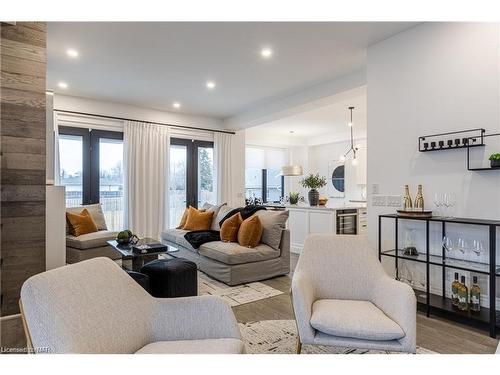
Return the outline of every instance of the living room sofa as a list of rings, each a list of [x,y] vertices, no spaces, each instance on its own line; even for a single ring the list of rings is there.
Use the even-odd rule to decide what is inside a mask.
[[[194,261],[200,270],[213,278],[231,286],[249,282],[253,282],[287,274],[290,270],[290,232],[284,227],[288,216],[288,211],[273,211],[267,210],[257,212],[264,228],[262,239],[260,244],[254,248],[249,248],[241,246],[237,243],[230,242],[214,241],[203,244],[197,250],[183,237],[188,231],[181,229],[170,229],[162,232],[162,243],[176,247],[179,251],[170,255]],[[232,208],[225,206],[220,207],[205,205],[205,209],[215,209],[212,229],[218,229],[218,223]]]
[[[97,257],[106,257],[114,260],[122,258],[119,253],[106,243],[106,241],[116,239],[118,232],[108,230],[104,215],[100,204],[94,204],[90,205],[85,205],[66,208],[67,212],[79,213],[85,208],[88,210],[99,231],[82,235],[76,237],[71,235],[68,224],[66,230],[66,263],[76,263],[85,260]]]

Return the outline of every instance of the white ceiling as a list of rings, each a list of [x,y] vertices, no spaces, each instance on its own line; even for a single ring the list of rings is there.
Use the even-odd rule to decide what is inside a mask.
[[[300,91],[317,83],[346,75],[364,68],[366,64],[366,47],[415,25],[415,23],[366,22],[290,23],[172,23],[164,22],[116,23],[110,22],[68,23],[50,22],[48,26],[48,64],[47,87],[57,93],[125,103],[150,108],[172,111],[172,102],[179,101],[182,105],[178,112],[222,118],[228,118],[267,100]],[[270,60],[263,60],[258,52],[267,45],[275,51]],[[79,58],[71,59],[65,53],[69,47],[79,51]],[[208,79],[216,81],[218,87],[210,92],[204,87]],[[65,90],[57,88],[58,81],[65,81],[70,86]]]
[[[312,145],[350,140],[350,128],[347,126],[350,114],[348,107],[354,106],[353,115],[353,137],[358,140],[366,137],[367,124],[366,99],[366,87],[362,87],[343,94],[331,97],[330,104],[306,111],[261,125],[246,129],[245,138],[247,144],[272,145],[276,146],[285,145]],[[295,132],[290,135],[290,131]]]

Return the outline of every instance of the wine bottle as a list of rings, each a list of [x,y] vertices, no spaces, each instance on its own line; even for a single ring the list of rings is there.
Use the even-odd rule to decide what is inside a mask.
[[[466,311],[468,310],[468,289],[466,285],[465,284],[465,276],[461,276],[461,282],[458,289],[458,301],[459,299],[458,308],[459,310]]]
[[[452,302],[453,306],[458,306],[458,286],[460,285],[458,272],[455,272],[454,276],[455,280],[453,281],[451,285],[452,293]]]
[[[470,295],[470,307],[471,311],[479,312],[481,307],[480,300],[481,289],[477,282],[477,276],[473,276],[473,285],[471,286]]]
[[[405,194],[403,200],[403,207],[405,211],[411,211],[412,209],[412,200],[410,195],[409,186],[407,185],[405,185]]]
[[[423,211],[424,209],[424,198],[422,192],[422,185],[418,185],[418,191],[415,200],[415,210],[419,211]]]

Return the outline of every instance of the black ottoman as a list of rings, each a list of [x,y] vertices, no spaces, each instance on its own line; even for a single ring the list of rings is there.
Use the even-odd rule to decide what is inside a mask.
[[[195,263],[181,258],[174,259],[160,259],[149,262],[141,268],[141,273],[148,275],[150,280],[150,292],[152,296],[162,298],[197,296],[197,267]]]
[[[133,271],[127,270],[124,271],[130,276],[141,286],[148,292],[150,292],[149,288],[150,282],[148,275],[141,273]]]

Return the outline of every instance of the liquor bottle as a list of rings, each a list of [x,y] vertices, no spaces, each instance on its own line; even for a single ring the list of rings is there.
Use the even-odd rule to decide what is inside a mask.
[[[409,186],[407,185],[405,185],[405,194],[403,198],[403,207],[405,211],[411,211],[412,209],[412,200],[410,195]]]
[[[424,209],[424,198],[422,192],[422,185],[418,185],[418,191],[415,200],[415,210],[419,211],[423,211]]]
[[[479,312],[481,307],[480,300],[481,289],[477,282],[477,276],[473,276],[473,285],[471,286],[470,295],[470,307],[471,311]]]
[[[458,308],[460,310],[467,311],[468,309],[468,289],[466,285],[465,284],[465,276],[461,276],[461,283],[459,284],[458,291],[458,301],[459,299]]]
[[[458,277],[458,272],[455,272],[454,276],[455,280],[453,281],[451,285],[452,293],[452,303],[454,307],[458,306],[458,287],[460,284],[459,279],[458,281],[459,275]]]

